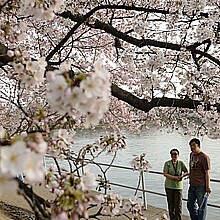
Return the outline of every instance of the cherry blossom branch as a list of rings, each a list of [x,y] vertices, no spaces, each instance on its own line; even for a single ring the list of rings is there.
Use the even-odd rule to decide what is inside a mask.
[[[120,100],[124,101],[134,107],[145,112],[148,112],[152,109],[156,107],[175,107],[192,109],[196,109],[197,107],[198,106],[202,104],[202,102],[188,98],[183,99],[169,98],[165,97],[159,98],[153,98],[150,102],[145,99],[141,99],[134,95],[120,88],[116,85],[114,84],[113,83],[111,87],[112,91],[112,95],[119,99]],[[219,104],[216,104],[215,107],[217,107],[219,112],[220,112]],[[212,105],[208,105],[207,109],[210,109],[208,108]]]
[[[128,35],[127,33],[120,32],[109,24],[102,22],[97,19],[96,19],[94,23],[90,24],[87,20],[86,25],[87,25],[92,28],[97,29],[103,30],[107,33],[111,34],[115,37],[119,39],[123,40],[131,44],[138,46],[138,47],[151,46],[162,48],[169,49],[176,51],[180,51],[184,49],[190,51],[194,54],[198,54],[205,57],[209,59],[218,65],[220,65],[220,61],[218,59],[207,53],[207,48],[205,51],[201,51],[195,48],[203,44],[208,42],[205,41],[211,41],[208,39],[201,43],[195,43],[191,45],[184,47],[178,44],[164,42],[148,39],[137,39]],[[103,9],[121,9],[141,11],[148,12],[152,12],[168,14],[170,13],[168,11],[160,10],[156,11],[156,9],[146,9],[137,7],[123,6],[119,6],[109,5],[111,6],[105,5],[107,6],[99,6],[90,11],[86,16],[88,18],[94,13],[98,10]],[[74,15],[69,11],[63,13],[59,15],[65,18],[68,18],[75,22],[79,22],[83,20],[86,21],[85,16],[79,15]],[[206,47],[208,48],[211,46],[209,45]]]
[[[90,16],[96,12],[100,10],[109,9],[123,10],[128,11],[136,11],[148,13],[168,14],[170,13],[169,10],[165,10],[146,7],[141,7],[124,5],[124,4],[122,5],[102,5],[95,7],[89,12]],[[74,15],[69,11],[66,11],[58,15],[63,17],[66,18],[74,19]]]
[[[123,101],[140,110],[143,110],[144,112],[148,112],[155,107],[179,107],[183,108],[196,109],[197,106],[203,104],[199,101],[195,100],[187,98],[188,99],[165,98],[167,97],[159,98],[155,98],[150,101],[150,102],[144,99],[141,99],[135,96],[131,93],[118,87],[116,84],[112,84],[111,91],[113,96]],[[195,45],[190,49],[200,54],[215,60],[216,59],[220,65],[220,61],[208,54],[199,50],[195,49]],[[213,106],[217,107],[218,111],[220,112],[220,104],[216,104]],[[128,38],[132,38],[133,37],[127,36]],[[174,44],[168,44],[171,46]]]
[[[113,36],[125,41],[138,47],[151,46],[168,49],[176,51],[186,50],[190,51],[195,54],[198,54],[207,58],[215,63],[220,66],[220,60],[205,52],[206,51],[201,51],[197,49],[195,49],[195,44],[184,47],[178,44],[164,42],[155,40],[147,39],[138,39],[128,35],[124,33],[119,31],[115,28],[110,25],[105,23],[98,20],[97,20],[92,24],[87,23],[87,25],[95,29],[98,29],[103,30],[107,33],[109,33],[113,35]]]

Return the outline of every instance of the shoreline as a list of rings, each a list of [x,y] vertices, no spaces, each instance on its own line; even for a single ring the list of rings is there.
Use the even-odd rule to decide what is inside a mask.
[[[12,219],[21,220],[33,220],[35,219],[32,211],[28,203],[23,197],[23,196],[15,192],[8,191],[6,192],[2,192],[2,194],[0,194],[0,220],[14,220]],[[147,217],[147,220],[150,220],[163,219],[161,218],[163,214],[167,214],[167,210],[149,205],[148,204],[148,209],[145,211],[143,211],[145,217]],[[35,192],[42,197],[46,199],[51,199],[53,198],[53,194],[49,192],[48,191],[45,187],[41,186],[35,186],[34,188],[34,192]],[[124,220],[128,219],[128,218],[122,215],[122,216],[118,217],[120,216],[111,217],[101,216],[100,219],[106,220],[110,219],[114,220]],[[189,220],[189,216],[183,216],[183,220]]]

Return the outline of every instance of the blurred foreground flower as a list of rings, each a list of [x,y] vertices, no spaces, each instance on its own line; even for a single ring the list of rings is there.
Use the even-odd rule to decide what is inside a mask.
[[[43,164],[43,155],[30,150],[30,148],[27,148],[27,143],[24,141],[19,140],[10,145],[6,146],[2,146],[0,149],[0,169],[2,173],[8,175],[12,177],[16,177],[19,173],[25,173],[26,179],[29,183],[42,182],[44,179],[45,172]]]

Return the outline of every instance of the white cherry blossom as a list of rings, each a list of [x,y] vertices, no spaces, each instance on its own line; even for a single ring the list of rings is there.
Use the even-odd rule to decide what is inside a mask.
[[[14,63],[14,65],[13,65],[16,73],[23,73],[24,71],[24,65],[20,63]]]
[[[69,105],[76,109],[79,109],[79,107],[81,103],[84,104],[86,103],[88,99],[83,92],[81,88],[77,87],[75,87],[71,90],[70,91],[68,95],[67,94],[66,105]]]
[[[59,100],[57,99],[61,99],[62,95],[63,97],[68,86],[66,82],[64,77],[60,75],[58,75],[52,83],[50,83],[48,88],[49,92],[48,94],[48,98],[51,103],[57,102]]]
[[[9,50],[8,49],[7,54],[9,57],[13,57],[15,55],[14,52],[15,51]]]
[[[13,176],[15,176],[19,173],[23,172],[25,167],[25,162],[24,155],[27,155],[27,152],[26,143],[22,141],[17,141],[10,146],[4,146],[0,148],[1,158],[0,165],[2,173],[7,174],[7,173]]]
[[[36,61],[32,61],[30,60],[26,62],[26,70],[33,72],[38,70],[38,62]]]
[[[97,113],[91,113],[87,115],[85,123],[85,128],[89,128],[90,126],[94,126],[98,124],[99,124],[100,121],[102,117],[102,115]]]
[[[79,179],[81,180],[80,184],[81,186],[83,191],[90,190],[94,187],[95,183],[95,177],[93,173],[92,173],[88,170],[86,170],[84,175],[81,175],[83,176]]]
[[[26,180],[32,184],[39,182],[43,182],[45,175],[45,170],[43,164],[43,157],[45,156],[32,152],[30,152],[30,153],[26,155],[26,159],[25,166],[23,171],[25,174],[25,176]]]
[[[103,83],[101,79],[96,77],[92,77],[81,81],[80,86],[84,91],[85,95],[89,98],[96,97],[102,97],[102,87]]]
[[[42,70],[46,70],[45,69],[47,65],[47,61],[46,63],[45,57],[40,57],[42,58],[39,58],[37,62],[38,66],[38,69]]]
[[[69,71],[71,68],[70,63],[68,62],[64,62],[62,63],[61,64],[59,70],[60,73],[64,73]]]

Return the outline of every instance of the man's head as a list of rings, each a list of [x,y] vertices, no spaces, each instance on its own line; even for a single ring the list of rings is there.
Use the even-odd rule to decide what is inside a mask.
[[[200,151],[200,140],[196,138],[194,138],[190,140],[189,144],[192,152],[195,153],[199,153]]]

